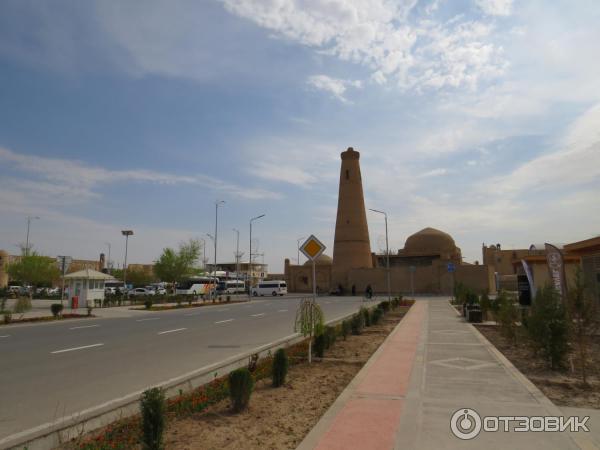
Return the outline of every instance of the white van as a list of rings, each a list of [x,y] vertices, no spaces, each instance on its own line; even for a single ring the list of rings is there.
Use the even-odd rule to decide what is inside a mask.
[[[287,286],[285,281],[279,280],[271,280],[269,281],[262,281],[256,286],[252,288],[252,295],[256,297],[257,296],[261,296],[270,295],[275,296],[279,295],[283,296],[283,295],[287,294]]]
[[[233,294],[244,293],[246,289],[245,290],[245,285],[244,281],[240,280],[229,280],[225,281],[219,281],[217,288],[217,294]]]

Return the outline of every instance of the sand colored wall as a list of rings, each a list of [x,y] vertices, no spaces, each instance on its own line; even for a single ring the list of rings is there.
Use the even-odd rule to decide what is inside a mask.
[[[0,288],[4,288],[9,285],[8,284],[8,274],[6,273],[6,269],[8,265],[9,261],[9,255],[6,251],[0,250]]]
[[[285,269],[284,278],[288,287],[288,292],[303,293],[313,293],[312,272],[312,265],[304,266],[290,265],[288,259],[286,259],[284,269]],[[332,288],[332,265],[321,266],[317,265],[316,268],[317,288],[318,292],[330,292]]]
[[[340,174],[338,204],[334,242],[333,257],[332,283],[335,287],[339,284],[349,289],[347,274],[351,269],[372,267],[372,261],[368,229],[359,161],[360,154],[350,148],[341,154],[342,160]]]

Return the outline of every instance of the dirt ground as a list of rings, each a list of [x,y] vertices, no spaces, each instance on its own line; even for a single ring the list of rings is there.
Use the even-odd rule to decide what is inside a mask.
[[[286,384],[280,388],[271,388],[270,379],[258,382],[251,397],[249,410],[237,415],[231,413],[229,400],[222,401],[193,416],[170,422],[166,434],[166,448],[170,450],[215,449],[294,449],[318,421],[402,317],[403,313],[398,311],[387,314],[382,324],[367,328],[361,336],[349,336],[345,342],[340,337],[326,353],[323,361],[313,361],[312,366],[304,363],[290,367]]]
[[[567,367],[559,371],[554,371],[548,368],[546,361],[527,344],[525,336],[521,336],[516,346],[512,346],[501,334],[497,326],[489,325],[476,325],[477,329],[499,350],[552,401],[557,405],[586,408],[600,409],[600,336],[595,336],[589,353],[590,357],[588,363],[588,379],[589,387],[584,387],[581,382],[580,374],[575,354],[570,355],[567,359]]]

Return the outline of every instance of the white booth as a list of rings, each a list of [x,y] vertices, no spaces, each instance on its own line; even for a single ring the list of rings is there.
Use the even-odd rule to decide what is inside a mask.
[[[110,280],[114,280],[112,276],[90,269],[86,269],[79,271],[68,274],[64,278],[68,284],[69,302],[70,307],[94,307],[97,300],[102,306],[105,296],[105,281]]]

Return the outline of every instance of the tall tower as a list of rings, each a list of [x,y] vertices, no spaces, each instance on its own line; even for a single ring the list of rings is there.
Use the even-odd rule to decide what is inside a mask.
[[[359,161],[360,153],[350,147],[347,151],[341,153],[341,166],[338,203],[333,254],[332,281],[334,289],[341,284],[344,288],[349,289],[347,276],[350,269],[361,268],[372,268],[372,261],[368,229]]]

